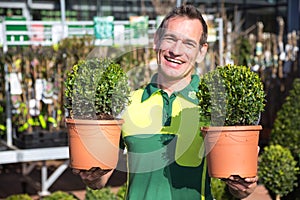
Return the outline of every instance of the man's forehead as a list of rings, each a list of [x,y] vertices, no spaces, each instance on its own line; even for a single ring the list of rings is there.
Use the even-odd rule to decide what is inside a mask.
[[[191,38],[187,35],[181,32],[176,31],[168,29],[167,28],[164,32],[165,35],[169,36],[173,36],[179,39],[189,39]]]
[[[203,30],[202,25],[199,19],[191,19],[187,17],[179,16],[171,18],[167,21],[167,22],[165,27],[164,28],[163,33],[173,34],[177,36],[189,38],[194,37],[201,37]]]
[[[193,38],[191,35],[187,34],[184,32],[180,32],[173,30],[169,29],[165,29],[163,32],[164,34],[162,35],[166,36],[175,37],[178,39],[185,40],[191,40],[196,42],[197,44],[201,37],[201,35],[200,33],[199,38],[197,37],[196,39],[195,34]]]

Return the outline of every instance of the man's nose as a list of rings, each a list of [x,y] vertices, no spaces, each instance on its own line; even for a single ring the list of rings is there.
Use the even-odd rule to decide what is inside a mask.
[[[182,53],[182,52],[184,48],[183,44],[181,40],[177,40],[174,44],[171,50],[173,53],[177,55]]]

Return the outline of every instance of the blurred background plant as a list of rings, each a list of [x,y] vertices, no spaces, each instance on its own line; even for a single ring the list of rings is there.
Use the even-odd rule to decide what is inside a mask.
[[[276,200],[280,200],[284,196],[292,192],[297,185],[297,176],[299,173],[299,167],[297,167],[297,163],[294,159],[289,149],[277,144],[278,145],[272,145],[265,147],[263,152],[259,158],[259,165],[258,174],[260,182],[272,193],[276,195]]]
[[[277,113],[277,116],[274,122],[274,126],[272,130],[270,140],[270,144],[278,144],[289,149],[296,160],[299,162],[300,156],[300,102],[300,79],[298,78],[294,80],[291,90],[289,90],[289,95],[286,97],[285,101],[280,109]]]

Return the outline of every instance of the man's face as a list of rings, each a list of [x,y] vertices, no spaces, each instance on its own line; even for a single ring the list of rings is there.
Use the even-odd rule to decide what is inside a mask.
[[[176,17],[170,19],[162,37],[159,44],[156,44],[158,55],[159,72],[165,80],[179,80],[183,78],[191,75],[193,70],[196,59],[198,59],[206,53],[206,45],[204,50],[200,52],[199,47],[200,46],[199,42],[203,31],[201,23],[198,19],[190,19],[186,17]]]

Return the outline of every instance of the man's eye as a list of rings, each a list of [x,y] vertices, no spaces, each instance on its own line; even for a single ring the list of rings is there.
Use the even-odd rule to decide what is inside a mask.
[[[173,37],[164,37],[164,40],[169,42],[173,42],[177,40]]]
[[[196,46],[194,43],[190,42],[186,42],[185,45],[186,47],[191,48],[195,48]]]

